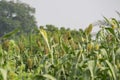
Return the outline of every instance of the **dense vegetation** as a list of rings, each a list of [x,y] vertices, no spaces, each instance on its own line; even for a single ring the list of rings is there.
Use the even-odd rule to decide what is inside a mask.
[[[25,34],[25,33],[18,36],[14,35],[20,30],[15,29],[15,30],[1,37],[0,50],[0,80],[116,80],[120,79],[120,24],[117,20],[113,18],[111,19],[106,19],[105,17],[106,22],[110,25],[103,26],[105,25],[101,25],[99,30],[94,37],[91,34],[92,28],[94,28],[91,23],[85,30],[79,29],[81,30],[74,30],[66,29],[63,27],[59,29],[56,27],[52,25],[46,25],[46,27],[41,26],[40,28],[35,31],[35,33]]]
[[[30,7],[29,5],[22,3],[18,0],[16,2],[12,1],[1,0],[0,3],[0,58],[0,80],[116,80],[120,79],[120,21],[119,21],[114,18],[108,19],[104,17],[105,19],[100,25],[99,23],[100,30],[93,36],[91,32],[94,27],[91,23],[85,30],[79,29],[80,30],[75,30],[65,29],[64,27],[58,28],[52,25],[40,26],[40,28],[37,28],[35,19],[34,17],[35,9]],[[117,11],[118,15],[120,15],[119,11],[118,13]]]

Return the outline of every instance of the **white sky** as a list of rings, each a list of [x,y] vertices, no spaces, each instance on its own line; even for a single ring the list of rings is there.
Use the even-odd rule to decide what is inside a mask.
[[[101,20],[103,19],[103,15],[108,18],[113,17],[118,18],[116,19],[120,19],[118,15],[117,15],[115,11],[116,11],[116,10],[120,12],[120,0],[22,0],[20,1],[25,2],[29,4],[36,9],[36,15],[35,13],[36,19],[37,21],[39,26],[41,25],[52,24],[58,27],[64,27],[69,28],[67,27],[74,29],[74,28],[76,29],[83,28],[87,27],[90,23],[96,22],[97,20]]]

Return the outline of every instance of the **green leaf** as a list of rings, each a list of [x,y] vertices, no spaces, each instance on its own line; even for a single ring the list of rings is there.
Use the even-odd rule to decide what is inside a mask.
[[[48,74],[44,74],[43,77],[44,77],[51,80],[56,80],[54,77]]]
[[[108,57],[108,55],[106,49],[102,48],[101,50],[100,48],[100,54],[102,54],[104,56],[103,59],[105,58],[106,60]]]
[[[7,71],[1,68],[0,69],[0,70],[2,74],[4,80],[7,80]]]
[[[48,42],[48,38],[46,30],[42,29],[40,29],[40,33],[41,33],[44,39],[45,40],[49,50],[50,52],[50,46]]]
[[[119,47],[116,51],[116,55],[118,55],[119,57],[120,53],[120,49]]]
[[[18,27],[17,29],[14,30],[4,35],[2,38],[7,38],[11,36],[19,31]]]
[[[112,34],[115,36],[116,36],[114,30],[111,28],[104,28],[107,30]]]
[[[108,65],[111,72],[113,76],[114,80],[116,80],[116,77],[114,69],[111,63],[107,60],[106,61],[107,65]]]
[[[119,29],[119,26],[120,28],[118,21],[114,18],[111,19],[116,22],[115,23]]]
[[[103,16],[103,17],[108,24],[110,24],[110,22],[107,18]]]
[[[94,74],[95,62],[94,60],[90,60],[92,61],[88,61],[88,67],[90,71],[92,79],[93,80],[94,80]]]

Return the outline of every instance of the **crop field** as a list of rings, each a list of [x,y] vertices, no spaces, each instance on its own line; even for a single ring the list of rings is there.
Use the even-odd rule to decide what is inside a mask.
[[[81,29],[77,31],[78,30],[71,30],[62,28],[60,29],[56,28],[56,27],[52,28],[46,27],[48,28],[42,27],[41,27],[34,32],[35,33],[27,34],[17,34],[20,30],[16,29],[0,38],[0,80],[119,80],[120,78],[120,23],[115,19],[114,18],[110,19],[105,18],[107,25],[100,25],[100,30],[94,35],[94,39],[92,33],[91,33],[94,26],[91,24],[84,30]]]

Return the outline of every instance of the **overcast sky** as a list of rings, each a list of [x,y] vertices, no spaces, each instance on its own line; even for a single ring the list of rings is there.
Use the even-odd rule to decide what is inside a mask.
[[[63,26],[68,28],[68,27],[73,29],[76,28],[74,29],[84,28],[88,26],[89,24],[94,22],[98,20],[102,20],[104,18],[101,16],[104,16],[108,18],[113,17],[119,19],[119,17],[116,13],[115,10],[116,12],[116,10],[120,12],[120,0],[21,0],[21,1],[29,4],[36,9],[36,14],[35,14],[37,22],[38,22],[38,26],[43,25],[43,26],[47,24],[52,24],[58,27],[63,27]]]

